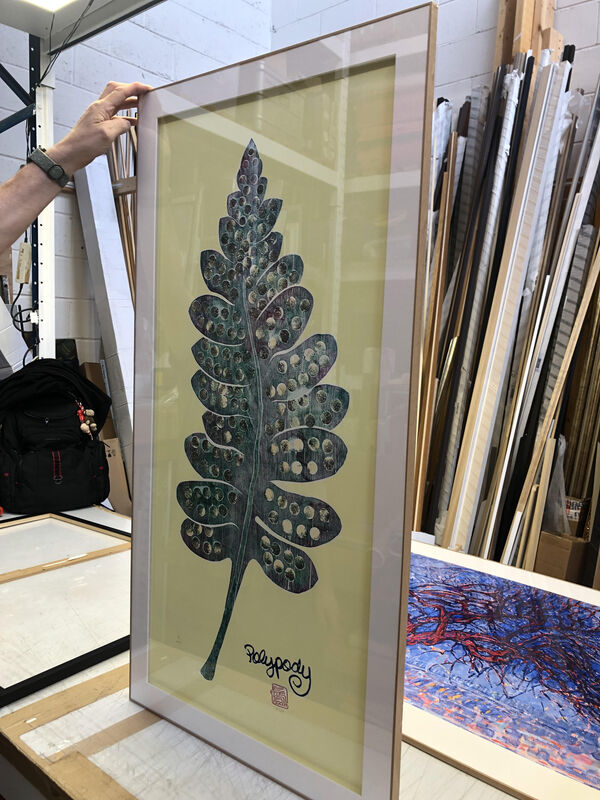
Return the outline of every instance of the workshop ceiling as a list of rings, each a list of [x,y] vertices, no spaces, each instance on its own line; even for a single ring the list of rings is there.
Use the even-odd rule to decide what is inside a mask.
[[[0,22],[37,36],[44,40],[49,40],[48,49],[50,53],[58,49],[69,35],[83,13],[80,23],[67,46],[71,46],[148,8],[163,0],[94,0],[88,9],[89,0],[15,0],[0,0]]]

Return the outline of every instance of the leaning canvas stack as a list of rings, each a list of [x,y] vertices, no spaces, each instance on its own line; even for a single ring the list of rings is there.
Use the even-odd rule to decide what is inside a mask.
[[[594,510],[600,481],[595,473],[596,447],[600,433],[600,310],[599,289],[600,91],[587,98],[570,86],[574,48],[566,47],[558,63],[547,49],[537,59],[523,55],[496,70],[491,88],[476,89],[456,114],[447,101],[440,101],[434,115],[429,226],[427,293],[424,320],[414,528],[434,534],[438,545],[533,569],[544,519],[558,502],[564,519],[564,498],[555,499],[565,473],[567,494],[590,499]]]

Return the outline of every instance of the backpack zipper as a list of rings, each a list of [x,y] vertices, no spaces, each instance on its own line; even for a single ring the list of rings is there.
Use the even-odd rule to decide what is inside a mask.
[[[60,485],[63,480],[62,469],[61,456],[60,451],[56,451],[52,451],[53,471],[53,480],[55,484]]]

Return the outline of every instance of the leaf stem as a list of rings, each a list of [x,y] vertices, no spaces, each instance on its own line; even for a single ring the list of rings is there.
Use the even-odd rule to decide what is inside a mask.
[[[247,544],[250,526],[252,522],[252,510],[254,506],[254,494],[260,466],[259,446],[263,423],[263,413],[264,409],[262,391],[260,366],[253,334],[252,325],[246,313],[245,302],[241,303],[250,342],[255,372],[255,390],[258,408],[257,421],[252,451],[252,469],[239,545],[235,560],[232,559],[231,575],[222,620],[214,644],[207,660],[201,670],[203,677],[208,680],[213,680],[217,662],[230,621],[237,596],[248,561],[246,555]],[[244,285],[242,280],[240,296],[244,297]]]
[[[232,563],[232,567],[222,620],[214,643],[211,651],[205,663],[201,669],[201,673],[205,679],[212,680],[214,676],[217,662],[224,640],[231,618],[241,580],[236,580],[235,570]]]
[[[261,377],[260,364],[256,350],[256,345],[253,333],[252,324],[243,305],[244,315],[250,341],[253,364],[255,372],[255,394],[257,402],[257,416],[252,453],[252,468],[248,491],[247,500],[236,563],[232,568],[232,572],[236,572],[238,576],[238,590],[246,565],[246,553],[249,530],[252,520],[252,512],[254,505],[254,494],[260,466],[260,457],[259,450],[263,424],[263,395]]]

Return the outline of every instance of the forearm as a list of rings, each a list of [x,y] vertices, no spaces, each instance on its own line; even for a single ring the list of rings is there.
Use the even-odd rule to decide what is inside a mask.
[[[68,176],[87,165],[97,156],[106,152],[113,141],[137,122],[134,117],[118,116],[119,112],[136,107],[140,96],[152,88],[140,83],[121,84],[110,82],[98,100],[91,104],[67,136],[47,151],[47,155],[61,167]],[[41,212],[60,192],[60,185],[46,175],[44,171],[35,164],[29,163],[11,179],[0,187],[0,252],[11,246]]]
[[[0,186],[0,253],[10,247],[36,218],[39,214],[57,195],[62,190],[56,181],[51,179],[35,164],[29,163],[21,169],[8,181]],[[49,155],[53,158],[53,150],[49,149]]]

